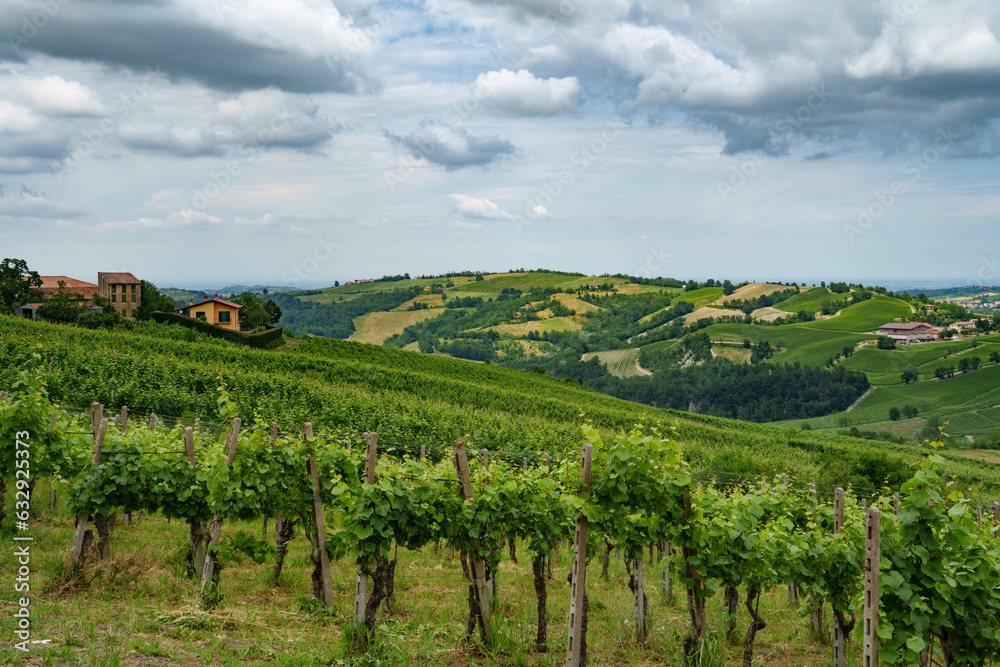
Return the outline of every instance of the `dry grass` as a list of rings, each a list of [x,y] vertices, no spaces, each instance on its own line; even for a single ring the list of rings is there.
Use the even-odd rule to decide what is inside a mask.
[[[743,318],[745,314],[741,311],[726,309],[707,307],[698,308],[698,309],[684,316],[684,323],[689,324],[695,322],[700,319],[708,317],[713,318],[718,318],[730,316],[734,316]]]
[[[503,335],[509,335],[522,338],[532,331],[540,333],[547,331],[577,331],[583,328],[581,323],[573,316],[530,321],[513,324],[504,324],[491,327],[484,330],[494,330]]]
[[[773,307],[765,307],[755,310],[751,313],[752,317],[758,320],[771,322],[777,319],[787,317],[793,314]]]
[[[349,340],[380,345],[387,338],[393,335],[402,333],[406,327],[441,314],[441,310],[431,309],[411,311],[402,311],[374,312],[358,317],[354,321],[356,331],[350,336]],[[440,302],[440,296],[436,295],[438,299]]]
[[[789,289],[790,286],[773,284],[759,283],[751,283],[735,290],[731,295],[722,297],[713,303],[723,305],[728,302],[733,300],[740,299],[745,300],[760,297],[778,291]],[[803,287],[798,287],[799,291],[802,291]]]

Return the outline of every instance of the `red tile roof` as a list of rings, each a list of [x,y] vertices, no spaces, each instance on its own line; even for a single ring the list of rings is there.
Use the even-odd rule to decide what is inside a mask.
[[[879,327],[879,329],[891,329],[908,331],[920,328],[932,328],[931,324],[923,323],[888,323]]]
[[[99,281],[103,277],[108,284],[140,284],[140,280],[135,277],[132,273],[126,272],[98,272]]]
[[[67,290],[89,296],[96,293],[101,295],[102,293],[98,285],[64,276],[40,276],[43,284],[38,289],[44,293],[54,293],[58,291],[59,287],[59,281],[64,281]]]

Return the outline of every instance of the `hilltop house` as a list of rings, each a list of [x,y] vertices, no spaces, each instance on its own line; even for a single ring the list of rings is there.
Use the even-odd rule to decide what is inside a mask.
[[[888,337],[894,341],[897,345],[904,345],[936,341],[936,330],[931,324],[919,322],[921,323],[887,323],[878,328],[878,333]]]
[[[951,328],[955,328],[960,332],[972,330],[976,328],[976,321],[974,318],[973,320],[956,322],[949,326]]]
[[[235,331],[240,331],[239,315],[243,306],[235,303],[218,298],[217,293],[214,298],[195,304],[191,298],[188,305],[174,310],[179,314],[184,316],[198,319],[217,326]]]
[[[136,313],[141,303],[141,283],[133,274],[125,272],[98,272],[98,286],[102,293],[110,299],[112,309],[120,313],[124,317],[133,321],[136,317]]]

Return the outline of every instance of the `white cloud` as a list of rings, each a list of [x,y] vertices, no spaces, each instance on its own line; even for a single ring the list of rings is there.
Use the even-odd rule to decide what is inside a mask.
[[[530,219],[549,219],[553,217],[546,207],[540,205],[536,205],[530,209]]]
[[[94,229],[101,232],[132,230],[174,229],[194,225],[215,225],[223,223],[222,219],[204,212],[187,209],[174,212],[165,218],[153,218],[145,217],[133,220],[123,221],[108,221],[97,224]]]
[[[84,213],[78,209],[52,200],[42,193],[33,192],[23,187],[18,191],[14,192],[4,190],[0,185],[0,216],[20,219],[27,218],[37,218],[54,219],[71,218]]]
[[[33,104],[36,110],[55,115],[80,116],[104,116],[108,111],[99,100],[96,92],[76,81],[68,81],[57,75],[52,75],[39,78],[25,80],[19,83],[20,90]]]
[[[516,72],[504,69],[478,75],[473,88],[487,107],[516,116],[549,116],[564,113],[571,113],[577,110],[581,88],[576,76],[542,79],[525,69],[521,69]]]
[[[481,230],[484,226],[480,223],[456,220],[452,224],[453,227],[463,230],[468,231],[474,231]]]
[[[482,199],[460,194],[452,194],[448,196],[454,205],[456,211],[469,218],[482,219],[512,219],[511,215],[503,211],[493,202],[487,199]]]
[[[40,119],[24,106],[15,104],[6,100],[0,100],[0,132],[26,133],[36,129],[40,126]]]

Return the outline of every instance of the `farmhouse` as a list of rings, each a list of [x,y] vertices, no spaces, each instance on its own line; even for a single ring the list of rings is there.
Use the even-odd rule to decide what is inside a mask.
[[[141,303],[141,283],[133,274],[125,272],[98,272],[98,286],[103,294],[109,297],[111,304],[111,308],[120,313],[124,317],[134,320],[136,316],[136,312]]]
[[[111,303],[111,308],[126,318],[134,320],[141,301],[141,283],[131,272],[98,272],[98,285],[66,276],[40,276],[42,283],[37,289],[47,300],[59,292],[59,283],[63,282],[67,291],[80,294],[83,298],[81,305],[103,312],[101,307],[95,305],[94,300],[98,297],[108,299]],[[31,320],[39,304],[25,304],[16,309],[16,313]]]
[[[189,304],[174,311],[184,316],[202,320],[220,327],[236,331],[240,331],[239,313],[243,306],[235,303],[218,298],[217,293],[214,298],[195,304],[193,299],[189,300]]]
[[[957,329],[960,331],[967,331],[972,330],[976,328],[976,320],[975,319],[968,321],[962,321],[956,322],[949,326]]]
[[[888,337],[896,343],[905,345],[926,342],[933,342],[936,338],[936,331],[934,327],[927,323],[888,323],[879,327],[878,333]]]

